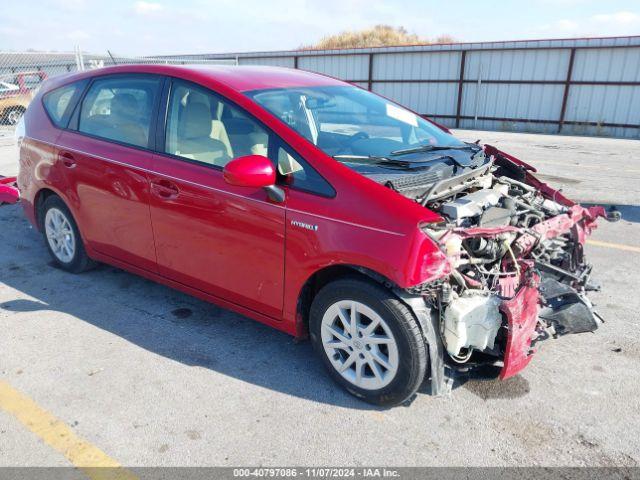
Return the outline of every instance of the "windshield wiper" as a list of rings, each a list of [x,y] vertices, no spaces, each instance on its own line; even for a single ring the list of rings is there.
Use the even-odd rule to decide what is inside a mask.
[[[410,168],[412,164],[406,161],[396,160],[381,156],[358,155],[346,154],[333,155],[333,158],[337,160],[352,161],[355,163],[359,163],[379,165],[397,166],[399,167]]]
[[[442,150],[464,150],[469,149],[476,150],[480,147],[474,148],[474,146],[469,144],[452,146],[440,145],[424,144],[414,147],[405,149],[401,149],[390,152],[390,155],[396,156],[414,153],[423,152]]]

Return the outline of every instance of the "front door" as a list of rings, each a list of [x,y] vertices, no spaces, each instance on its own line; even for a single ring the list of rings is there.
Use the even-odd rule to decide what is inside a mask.
[[[223,180],[222,169],[231,159],[250,154],[268,155],[270,134],[248,114],[220,98],[212,92],[196,85],[174,80],[168,102],[164,153],[154,156],[149,180],[151,193],[150,206],[159,273],[173,280],[269,316],[280,318],[283,302],[285,205],[271,202],[263,189],[231,186]]]
[[[104,255],[150,271],[156,271],[156,259],[149,210],[148,172],[153,155],[149,149],[151,123],[159,95],[161,78],[156,76],[113,75],[99,78],[93,81],[78,111],[74,116],[69,128],[58,139],[59,148],[57,163],[67,189],[64,193],[71,205],[83,235],[91,248]]]

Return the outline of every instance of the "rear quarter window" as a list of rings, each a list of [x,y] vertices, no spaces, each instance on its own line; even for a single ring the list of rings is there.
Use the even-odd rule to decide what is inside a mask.
[[[59,128],[64,128],[69,115],[65,115],[70,109],[72,100],[81,87],[80,83],[73,83],[53,90],[44,95],[43,100],[44,108],[52,122]]]

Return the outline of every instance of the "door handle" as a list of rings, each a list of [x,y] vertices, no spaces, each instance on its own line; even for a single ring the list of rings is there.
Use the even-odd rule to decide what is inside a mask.
[[[161,179],[162,180],[151,181],[151,189],[153,193],[157,196],[162,199],[172,199],[177,197],[179,193],[178,187],[173,183],[167,180]]]
[[[71,153],[67,152],[60,152],[58,156],[64,166],[71,169],[72,168],[76,168],[77,164],[74,157]]]

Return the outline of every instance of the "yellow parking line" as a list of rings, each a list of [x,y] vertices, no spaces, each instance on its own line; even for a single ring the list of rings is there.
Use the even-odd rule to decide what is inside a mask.
[[[640,253],[640,247],[638,247],[627,245],[615,243],[593,240],[587,240],[587,244],[591,244],[591,245],[628,251]]]
[[[71,463],[82,471],[92,480],[137,480],[137,477],[99,449],[76,435],[69,426],[39,406],[32,400],[5,382],[0,381],[0,409],[10,413],[28,429],[51,447],[64,455]]]

